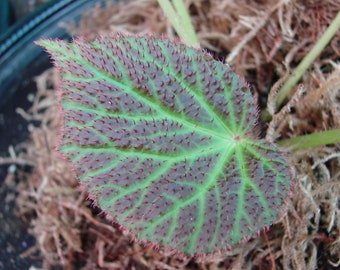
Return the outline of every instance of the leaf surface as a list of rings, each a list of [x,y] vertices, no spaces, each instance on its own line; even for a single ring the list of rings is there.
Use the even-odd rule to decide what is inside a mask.
[[[257,139],[257,111],[254,100],[246,84],[227,66],[200,51],[165,39],[159,40],[153,37],[136,37],[117,34],[110,37],[100,37],[92,42],[76,40],[71,43],[47,40],[38,41],[51,53],[62,77],[61,105],[64,115],[64,123],[62,140],[59,150],[71,162],[80,181],[101,208],[114,220],[130,231],[140,240],[150,242],[188,254],[207,254],[238,243],[243,239],[248,238],[265,226],[271,225],[278,215],[289,191],[290,183],[290,169],[281,152],[273,144]]]

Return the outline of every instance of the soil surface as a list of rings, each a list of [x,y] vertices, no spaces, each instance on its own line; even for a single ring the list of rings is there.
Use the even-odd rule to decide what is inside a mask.
[[[0,248],[0,269],[28,269],[34,262],[27,257],[21,257],[21,254],[25,252],[31,246],[35,243],[35,237],[28,233],[29,220],[23,220],[19,213],[15,202],[18,192],[15,178],[17,174],[18,165],[14,164],[0,165]],[[32,80],[27,86],[20,89],[7,101],[5,105],[0,108],[0,156],[7,156],[9,151],[9,147],[13,147],[13,150],[28,138],[29,134],[28,127],[28,122],[15,111],[19,107],[28,110],[32,103],[27,100],[27,95],[34,93],[35,84]],[[25,166],[19,166],[19,170],[25,170]],[[36,259],[33,264],[38,265]],[[31,169],[26,167],[27,170]]]

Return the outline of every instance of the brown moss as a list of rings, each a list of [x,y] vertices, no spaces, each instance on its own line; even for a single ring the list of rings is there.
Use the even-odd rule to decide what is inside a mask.
[[[323,269],[340,266],[340,213],[339,209],[340,191],[340,145],[333,145],[287,154],[295,171],[293,196],[288,201],[287,212],[283,213],[274,225],[245,243],[240,244],[231,251],[227,251],[202,258],[183,258],[163,250],[154,250],[137,244],[121,231],[107,222],[103,215],[92,209],[86,195],[77,188],[78,184],[66,164],[53,149],[58,141],[57,132],[61,120],[55,103],[56,77],[53,69],[37,78],[38,91],[32,108],[27,112],[19,111],[26,119],[40,121],[40,126],[32,127],[30,141],[26,143],[24,149],[10,162],[25,163],[34,167],[33,173],[22,175],[18,190],[20,194],[17,201],[22,216],[31,219],[30,231],[37,239],[36,247],[44,264],[43,269],[49,269],[53,266],[63,265],[65,269]],[[187,1],[202,46],[210,50],[217,59],[228,59],[236,71],[250,82],[262,105],[266,104],[267,95],[271,86],[284,74],[283,61],[292,69],[298,63],[325,29],[340,8],[340,3],[334,0],[320,1],[278,1],[274,0],[246,1],[211,0],[201,1]],[[305,96],[293,99],[287,110],[279,112],[269,125],[270,138],[288,138],[302,134],[340,127],[340,83],[339,66],[332,61],[340,58],[338,46],[340,38],[339,32],[303,79]],[[68,26],[71,32],[92,39],[94,35],[118,31],[175,35],[159,9],[155,0],[143,0],[117,5],[110,4],[104,9],[98,6],[86,14],[78,26]]]

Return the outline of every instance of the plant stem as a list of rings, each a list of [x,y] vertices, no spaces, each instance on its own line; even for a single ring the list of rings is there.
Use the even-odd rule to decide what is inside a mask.
[[[188,13],[182,0],[174,0],[172,5],[169,0],[157,0],[160,6],[171,24],[174,28],[182,41],[188,46],[199,47],[199,42],[195,32]]]
[[[293,88],[311,64],[319,55],[340,28],[340,10],[336,17],[328,27],[324,33],[317,42],[296,68],[294,72],[290,75],[286,82],[284,83],[277,96],[276,104],[278,108],[280,107]]]
[[[292,146],[292,151],[304,150],[305,149],[312,147],[317,147],[330,144],[339,143],[340,143],[340,129],[336,129],[332,130],[329,130],[321,132],[304,135],[289,139],[285,139],[277,142],[280,146],[283,146],[291,148]]]

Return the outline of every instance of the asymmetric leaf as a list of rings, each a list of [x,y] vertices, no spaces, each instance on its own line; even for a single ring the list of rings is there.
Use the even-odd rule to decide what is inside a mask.
[[[256,138],[257,109],[253,98],[246,84],[227,66],[201,51],[165,39],[159,40],[150,36],[139,37],[116,34],[110,37],[99,37],[91,42],[77,39],[71,42],[44,40],[38,42],[51,53],[61,76],[61,104],[64,116],[62,140],[59,150],[72,164],[82,186],[86,188],[99,207],[117,222],[134,234],[137,239],[150,242],[188,254],[206,254],[234,245],[274,222],[287,196],[290,186],[290,169],[282,154],[274,144]]]

